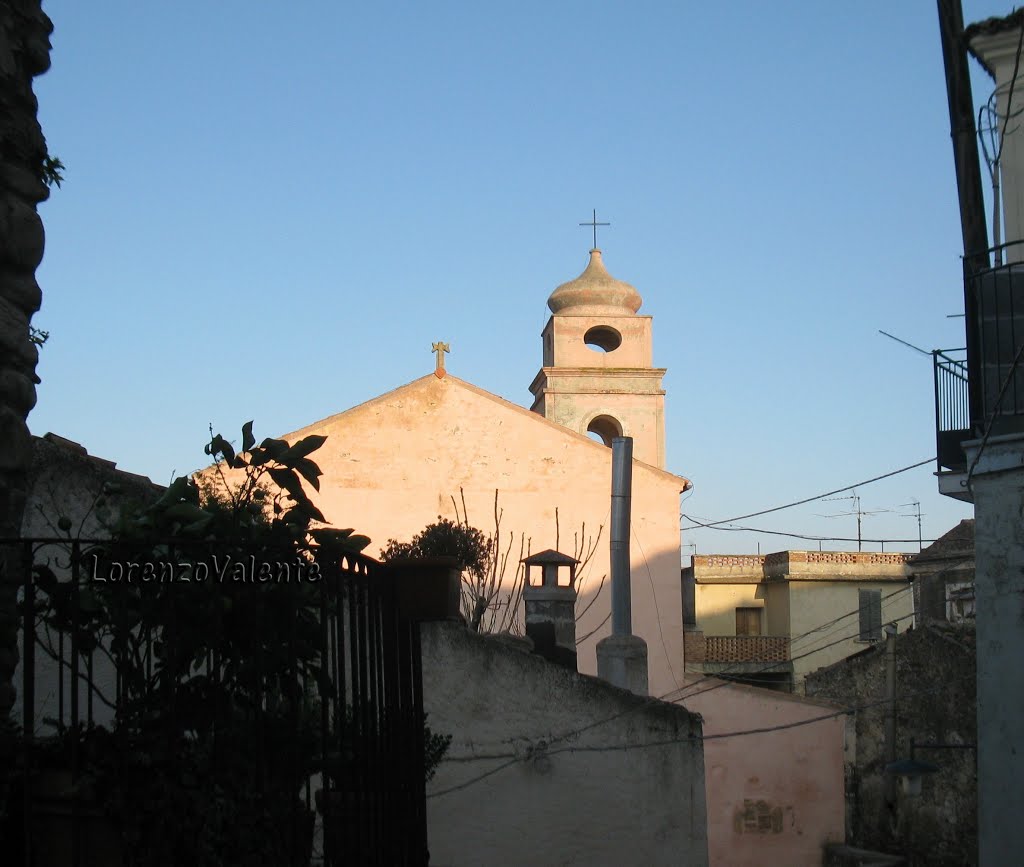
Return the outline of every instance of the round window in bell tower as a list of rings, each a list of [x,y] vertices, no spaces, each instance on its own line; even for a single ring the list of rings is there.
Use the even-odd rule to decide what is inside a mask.
[[[608,415],[600,415],[591,420],[587,428],[587,433],[591,438],[599,440],[606,446],[611,447],[613,439],[623,435],[621,424],[614,418]]]
[[[584,335],[584,341],[587,346],[595,351],[611,352],[618,348],[621,344],[622,340],[621,334],[615,329],[609,326],[603,325],[590,328]]]

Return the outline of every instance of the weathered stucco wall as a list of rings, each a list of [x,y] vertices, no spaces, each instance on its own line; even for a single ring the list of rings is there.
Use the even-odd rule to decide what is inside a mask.
[[[763,608],[765,604],[765,594],[762,585],[754,583],[730,584],[699,584],[695,585],[697,622],[706,635],[736,635],[736,607],[752,607]],[[766,624],[762,618],[762,628],[766,634],[776,634],[766,628]]]
[[[680,707],[641,699],[595,678],[580,675],[489,637],[483,637],[451,623],[423,626],[424,703],[431,729],[454,736],[448,755],[428,788],[428,838],[432,863],[441,867],[521,865],[707,865],[703,767],[699,718]],[[504,765],[508,765],[483,779],[471,781]]]
[[[766,611],[766,633],[775,636],[792,634],[790,610],[790,591],[788,582],[778,581],[764,583],[764,595]]]
[[[808,695],[825,698],[847,707],[858,707],[855,717],[856,746],[848,769],[850,838],[854,845],[912,856],[914,863],[951,867],[977,863],[976,780],[974,751],[969,749],[916,750],[915,758],[938,765],[942,770],[924,778],[921,795],[912,799],[899,793],[894,808],[887,807],[884,797],[885,654],[884,643],[808,676],[805,683]],[[975,635],[973,627],[927,624],[897,636],[897,758],[908,758],[911,737],[919,744],[975,744]]]
[[[875,590],[881,593],[882,624],[898,620],[901,629],[909,625],[913,609],[912,587],[905,579],[895,581],[790,581],[790,622],[793,636],[802,636],[844,615],[851,614],[832,626],[817,632],[793,647],[794,662],[794,682],[797,689],[807,674],[844,658],[863,649],[865,644],[859,640],[859,619],[857,614],[859,603],[859,590]]]
[[[977,665],[977,703],[979,802],[979,859],[982,864],[1009,863],[1020,858],[1019,834],[1016,829],[1024,807],[1024,749],[1020,748],[1024,689],[1024,531],[1024,436],[1018,433],[990,437],[984,449],[979,441],[964,444],[969,467],[976,464],[972,484],[976,515],[975,538],[976,564],[975,601],[978,646]]]
[[[453,501],[464,495],[470,522],[487,532],[493,531],[494,491],[498,489],[503,540],[514,534],[512,563],[517,559],[520,533],[525,533],[533,553],[550,547],[572,554],[582,535],[597,541],[595,557],[580,573],[578,613],[598,597],[577,623],[577,636],[584,639],[578,648],[580,670],[596,674],[596,642],[609,633],[610,590],[607,576],[612,452],[605,447],[449,375],[442,379],[429,375],[369,402],[285,436],[290,442],[313,433],[329,437],[314,457],[323,471],[320,493],[314,497],[330,524],[355,528],[373,539],[368,552],[375,556],[390,538],[407,539],[440,516],[455,518]],[[651,695],[661,695],[677,688],[682,669],[682,621],[679,574],[678,496],[686,480],[636,461],[633,468],[632,604],[633,628],[649,645]]]
[[[712,867],[761,867],[765,865],[812,867],[821,864],[824,844],[844,841],[844,754],[845,718],[841,716],[774,731],[718,739],[715,735],[781,726],[829,715],[836,706],[768,690],[707,678],[691,677],[691,697],[682,699],[685,706],[701,715],[704,721],[709,860]]]

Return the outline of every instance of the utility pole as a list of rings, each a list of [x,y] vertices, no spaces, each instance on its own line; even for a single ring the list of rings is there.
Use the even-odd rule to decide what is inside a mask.
[[[897,625],[894,623],[885,625],[886,688],[885,744],[885,765],[896,762],[896,645]],[[890,774],[885,778],[885,800],[890,807],[894,807],[896,799],[896,777]]]
[[[964,29],[961,0],[937,0],[939,25],[962,231],[965,277],[971,277],[976,273],[989,267],[988,248],[989,244],[970,76],[967,46],[963,37]],[[974,327],[978,321],[977,299],[970,289],[971,279],[965,279],[964,293],[965,313],[965,342],[968,360],[968,378],[973,382],[981,382],[981,368],[975,344]],[[981,418],[980,389],[972,389],[969,397],[971,418]]]
[[[968,261],[988,250],[988,236],[972,93],[970,79],[967,48],[963,39],[964,24],[961,0],[937,0],[940,35],[945,73],[949,115],[961,220],[964,254]]]

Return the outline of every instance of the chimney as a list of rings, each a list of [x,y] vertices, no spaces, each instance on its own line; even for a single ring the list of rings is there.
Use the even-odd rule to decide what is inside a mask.
[[[555,663],[577,670],[575,615],[576,590],[575,583],[577,559],[550,549],[522,559],[526,569],[524,590],[526,634],[534,643],[534,652]],[[533,584],[534,567],[541,567],[541,580],[539,584]],[[560,570],[568,567],[567,583],[559,583]]]
[[[598,676],[616,685],[640,695],[648,695],[648,658],[646,641],[632,634],[630,562],[632,437],[617,437],[612,440],[612,488],[610,544],[612,624],[612,634],[597,644]]]

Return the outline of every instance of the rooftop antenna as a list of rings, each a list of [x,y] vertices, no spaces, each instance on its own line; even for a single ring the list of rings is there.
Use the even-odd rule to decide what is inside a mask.
[[[892,511],[887,509],[883,509],[867,511],[861,508],[861,500],[854,487],[851,491],[851,495],[843,497],[827,498],[823,501],[853,501],[853,510],[849,512],[833,514],[834,515],[819,515],[819,517],[831,518],[851,516],[855,514],[857,517],[857,530],[858,552],[862,551],[862,517]]]
[[[915,498],[908,503],[902,504],[898,507],[913,507],[914,511],[910,513],[901,513],[901,516],[908,517],[916,517],[918,528],[918,535],[919,553],[923,550],[922,527],[922,520],[921,505],[919,500]]]
[[[919,347],[893,335],[883,330],[879,329],[877,332],[920,353],[929,357],[932,357],[933,353],[922,349]]]

